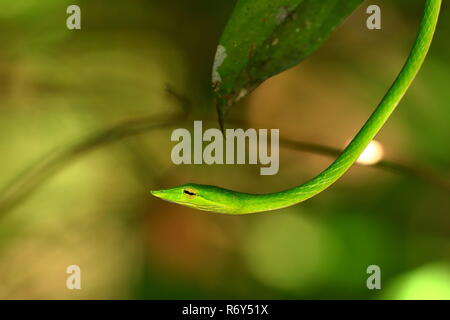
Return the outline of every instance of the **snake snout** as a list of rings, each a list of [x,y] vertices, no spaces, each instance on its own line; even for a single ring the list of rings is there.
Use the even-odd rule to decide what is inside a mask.
[[[151,190],[150,193],[154,196],[159,198],[164,199],[164,194],[166,193],[162,190]]]

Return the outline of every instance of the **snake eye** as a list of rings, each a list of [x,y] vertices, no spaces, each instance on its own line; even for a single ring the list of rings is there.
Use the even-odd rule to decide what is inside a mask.
[[[184,189],[183,192],[185,195],[191,198],[196,196],[198,194],[192,189]]]

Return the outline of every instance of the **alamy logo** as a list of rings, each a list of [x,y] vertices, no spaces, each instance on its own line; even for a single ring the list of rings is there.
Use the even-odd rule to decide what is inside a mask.
[[[75,5],[71,5],[67,7],[66,13],[71,15],[67,18],[66,23],[66,25],[69,30],[80,30],[81,28],[81,10],[79,6]]]
[[[369,30],[381,30],[381,9],[379,6],[375,5],[371,5],[367,8],[366,13],[371,15],[368,17],[366,25]]]
[[[274,175],[278,173],[279,167],[279,129],[270,129],[270,142],[269,144],[268,129],[248,129],[245,131],[242,129],[226,129],[224,135],[220,130],[213,128],[208,129],[203,133],[202,121],[194,121],[193,140],[190,132],[186,129],[180,128],[173,131],[171,137],[171,141],[179,141],[179,143],[173,147],[171,154],[172,162],[177,165],[184,164],[246,164],[248,159],[248,164],[258,164],[258,159],[260,164],[267,167],[260,168],[260,175]],[[205,147],[204,142],[209,142]],[[270,155],[268,151],[270,145]],[[246,153],[248,148],[248,158]]]
[[[66,272],[66,273],[71,275],[66,279],[66,285],[67,289],[72,290],[76,289],[79,290],[81,289],[81,270],[79,266],[77,265],[71,265],[67,267]]]
[[[381,270],[379,266],[377,265],[371,265],[366,269],[367,274],[370,274],[366,282],[367,288],[370,290],[377,289],[381,289]]]

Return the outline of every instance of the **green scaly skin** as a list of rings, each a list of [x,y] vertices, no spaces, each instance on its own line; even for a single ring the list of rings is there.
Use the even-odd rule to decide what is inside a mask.
[[[208,185],[188,184],[164,190],[150,191],[153,195],[167,201],[205,211],[237,215],[276,210],[297,204],[314,196],[326,189],[339,179],[354,163],[383,126],[399,103],[416,76],[424,61],[430,47],[438,19],[442,0],[426,0],[424,12],[416,41],[404,66],[397,78],[369,119],[342,153],[331,165],[316,177],[299,186],[284,191],[267,194],[251,194],[238,192]]]

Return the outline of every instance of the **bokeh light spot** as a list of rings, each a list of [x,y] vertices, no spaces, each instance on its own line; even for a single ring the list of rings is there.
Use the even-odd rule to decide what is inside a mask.
[[[436,263],[423,266],[410,272],[400,276],[387,288],[385,298],[389,299],[404,300],[446,300],[450,299],[450,264]]]
[[[373,165],[379,162],[383,157],[384,153],[383,146],[378,141],[374,140],[369,143],[369,144],[360,156],[357,161],[357,163],[365,165]]]
[[[294,209],[285,211],[283,214],[260,216],[258,221],[251,228],[244,248],[246,261],[250,272],[261,282],[271,287],[286,290],[305,288],[322,278],[325,268],[329,267],[327,252],[325,232],[320,225],[296,214]]]

